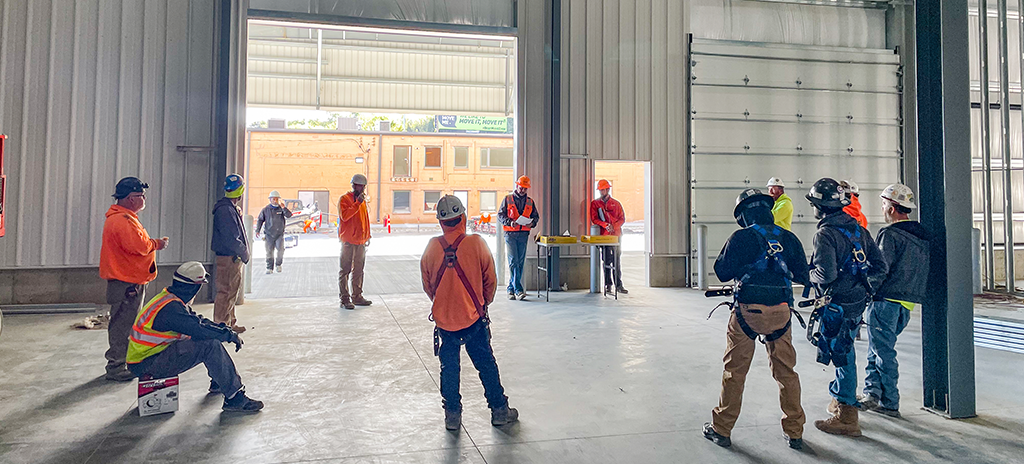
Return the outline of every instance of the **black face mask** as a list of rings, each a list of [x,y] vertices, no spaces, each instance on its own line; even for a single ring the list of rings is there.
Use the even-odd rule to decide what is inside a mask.
[[[173,281],[172,285],[168,287],[168,291],[178,297],[187,305],[189,305],[196,295],[201,289],[203,285],[189,284],[177,281]]]

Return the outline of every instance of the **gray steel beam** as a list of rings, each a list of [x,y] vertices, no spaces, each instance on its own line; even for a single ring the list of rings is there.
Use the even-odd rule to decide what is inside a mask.
[[[551,24],[550,63],[551,109],[550,132],[551,136],[549,188],[548,220],[547,229],[550,235],[559,235],[561,195],[561,141],[561,30],[562,26],[561,13],[561,0],[551,0],[551,8],[550,12]],[[548,269],[548,279],[553,283],[552,287],[560,289],[559,255],[560,247],[555,246],[550,248],[551,257]],[[578,37],[574,40],[583,40]]]
[[[994,290],[994,238],[992,218],[992,182],[991,151],[991,135],[989,78],[987,6],[987,0],[979,0],[979,9],[982,13],[979,17],[980,40],[979,41],[980,71],[981,113],[982,145],[981,150],[983,166],[984,200],[984,218],[985,260],[986,264],[985,285],[988,290]]]
[[[1001,147],[1003,162],[1003,194],[1004,242],[1005,281],[1006,291],[1012,294],[1015,290],[1014,247],[1013,230],[1012,179],[1010,167],[1011,163],[1011,135],[1010,131],[1009,74],[1007,0],[997,0],[999,37],[1000,75],[1000,83]]]
[[[932,287],[924,303],[922,315],[924,406],[953,419],[976,416],[976,400],[971,262],[971,197],[962,193],[971,191],[970,133],[962,129],[970,126],[969,56],[967,0],[920,0],[915,4],[916,34],[919,171],[921,217],[923,225],[931,231],[929,278]]]

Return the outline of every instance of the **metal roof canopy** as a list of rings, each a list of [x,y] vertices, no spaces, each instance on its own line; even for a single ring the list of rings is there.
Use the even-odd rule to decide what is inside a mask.
[[[360,26],[346,26],[275,20],[249,19],[247,105],[262,107],[304,108],[337,111],[376,111],[394,113],[438,114],[443,113],[511,116],[514,111],[516,61],[514,36],[467,33],[447,33],[388,29]]]

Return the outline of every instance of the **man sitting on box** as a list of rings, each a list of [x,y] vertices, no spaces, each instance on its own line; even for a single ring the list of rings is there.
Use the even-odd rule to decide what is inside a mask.
[[[223,323],[217,324],[195,313],[190,306],[195,296],[210,277],[201,263],[192,261],[181,265],[174,274],[172,285],[155,296],[137,316],[130,335],[127,357],[128,368],[139,377],[165,378],[177,376],[201,363],[206,365],[211,380],[210,393],[223,393],[225,399],[223,405],[225,411],[255,412],[263,408],[263,403],[247,397],[243,386],[230,356],[223,346],[222,342],[235,343],[236,353],[243,344],[237,333]]]

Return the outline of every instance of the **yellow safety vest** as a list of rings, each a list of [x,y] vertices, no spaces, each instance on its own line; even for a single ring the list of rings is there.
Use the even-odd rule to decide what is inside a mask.
[[[163,332],[155,331],[152,326],[155,319],[160,310],[170,303],[176,301],[181,303],[180,299],[165,289],[150,300],[136,318],[129,337],[129,345],[127,355],[127,363],[132,364],[138,363],[165,350],[170,344],[180,340],[189,338],[188,336],[171,331]]]

